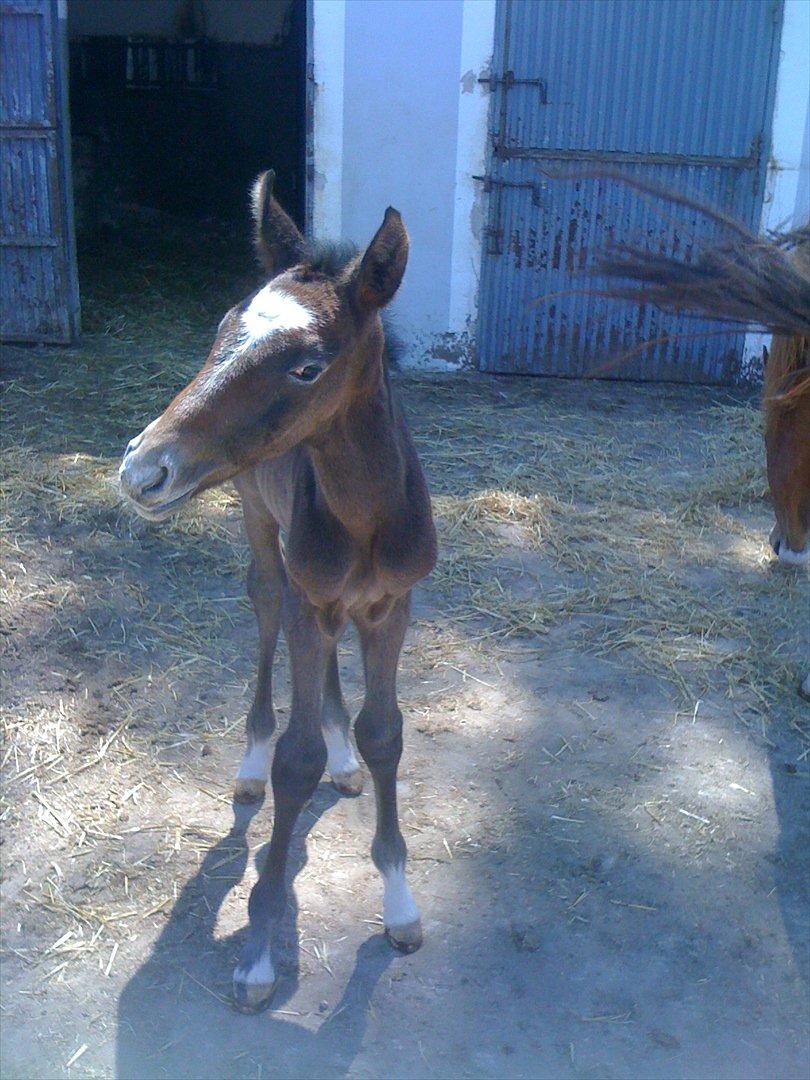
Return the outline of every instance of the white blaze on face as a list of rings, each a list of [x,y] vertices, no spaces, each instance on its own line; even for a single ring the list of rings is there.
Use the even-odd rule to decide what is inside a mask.
[[[270,284],[259,291],[241,316],[241,346],[246,349],[274,333],[308,329],[315,321],[314,314],[293,297]]]

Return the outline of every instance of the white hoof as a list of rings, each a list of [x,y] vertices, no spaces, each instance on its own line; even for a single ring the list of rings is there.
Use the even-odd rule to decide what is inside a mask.
[[[249,968],[240,965],[235,969],[233,977],[233,995],[234,1005],[239,1011],[253,1013],[261,1011],[269,1005],[276,983],[276,979],[269,949]]]

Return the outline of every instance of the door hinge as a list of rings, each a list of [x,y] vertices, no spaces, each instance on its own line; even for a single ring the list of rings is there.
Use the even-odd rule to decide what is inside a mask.
[[[488,85],[491,93],[495,87],[501,86],[506,91],[515,86],[535,86],[539,88],[541,92],[541,104],[547,104],[547,84],[545,79],[520,79],[515,77],[514,71],[508,69],[502,76],[485,76],[478,79],[478,83]]]
[[[494,193],[489,206],[488,222],[483,231],[487,239],[486,254],[498,255],[503,253],[503,229],[501,225],[501,193],[504,188],[521,189],[531,190],[531,201],[533,206],[538,207],[542,206],[542,194],[546,182],[522,181],[513,181],[485,175],[473,175],[472,179],[482,183],[484,192],[488,194]]]

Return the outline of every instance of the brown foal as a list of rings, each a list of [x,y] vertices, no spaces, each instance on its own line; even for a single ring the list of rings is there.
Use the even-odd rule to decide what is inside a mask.
[[[235,783],[235,800],[254,801],[264,796],[273,730],[272,665],[280,626],[288,643],[292,673],[292,701],[289,725],[278,741],[272,765],[274,820],[268,856],[249,900],[249,936],[233,977],[237,1006],[251,1012],[268,1004],[275,981],[270,949],[271,931],[286,906],[285,865],[295,821],[327,768],[338,790],[351,795],[361,791],[361,773],[349,741],[349,717],[340,688],[336,645],[349,619],[357,625],[362,651],[367,693],[354,727],[357,746],[373,777],[378,814],[371,855],[384,880],[384,920],[389,941],[402,952],[417,949],[422,939],[420,917],[405,878],[406,847],[397,821],[396,776],[402,748],[402,718],[395,689],[398,660],[408,621],[410,590],[435,565],[436,543],[429,496],[417,455],[387,374],[385,335],[379,312],[396,294],[407,263],[408,237],[399,213],[390,208],[367,250],[359,256],[316,255],[272,195],[272,173],[262,175],[252,192],[258,253],[269,279],[262,289],[224,315],[209,356],[199,374],[127,448],[119,473],[123,492],[142,516],[159,522],[199,492],[232,479],[240,493],[252,558],[247,586],[259,624],[260,656],[255,697],[247,719],[247,748]]]

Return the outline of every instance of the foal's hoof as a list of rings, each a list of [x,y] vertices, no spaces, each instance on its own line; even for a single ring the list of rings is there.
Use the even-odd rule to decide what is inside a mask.
[[[334,786],[341,794],[354,797],[361,794],[363,786],[363,777],[362,772],[359,768],[351,772],[332,774],[332,781]]]
[[[401,926],[385,928],[386,937],[393,948],[402,953],[407,954],[412,953],[419,949],[423,942],[423,937],[421,921],[418,919]]]
[[[249,983],[238,981],[234,976],[233,985],[233,1003],[235,1008],[242,1013],[251,1014],[260,1013],[269,1007],[276,984],[275,980],[268,983]]]
[[[269,950],[265,950],[259,957],[253,960],[243,958],[233,975],[233,1001],[237,1010],[247,1013],[256,1013],[265,1009],[270,1003],[276,983],[276,978]],[[247,948],[248,957],[251,951]]]
[[[235,781],[233,798],[235,802],[245,804],[259,802],[264,798],[266,784],[264,780],[253,778],[240,779]]]

